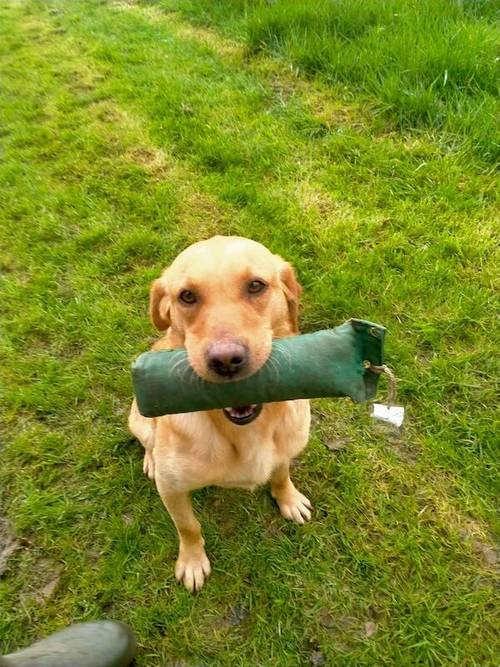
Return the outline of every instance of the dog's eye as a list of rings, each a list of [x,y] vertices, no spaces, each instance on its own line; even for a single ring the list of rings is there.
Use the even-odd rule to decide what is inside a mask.
[[[180,292],[179,296],[179,300],[183,303],[189,305],[196,303],[197,299],[197,298],[194,292],[190,290],[184,290]]]
[[[263,281],[259,280],[253,280],[248,283],[247,290],[249,294],[258,294],[262,292],[266,289],[267,285]]]

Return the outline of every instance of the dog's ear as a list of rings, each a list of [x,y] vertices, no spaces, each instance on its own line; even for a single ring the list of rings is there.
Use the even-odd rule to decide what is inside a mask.
[[[150,290],[150,297],[149,312],[152,323],[158,330],[163,331],[167,329],[171,324],[170,312],[171,302],[169,297],[166,292],[166,288],[162,278],[153,281]]]
[[[280,272],[280,284],[286,298],[288,306],[290,327],[293,334],[298,334],[299,330],[298,315],[299,311],[300,297],[302,291],[302,287],[297,280],[293,267],[287,262],[282,261]]]

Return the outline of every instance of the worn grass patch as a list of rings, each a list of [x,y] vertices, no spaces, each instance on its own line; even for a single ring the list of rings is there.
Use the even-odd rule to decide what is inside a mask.
[[[498,451],[495,322],[498,303],[494,290],[498,261],[497,183],[480,156],[459,150],[440,132],[395,132],[371,117],[361,97],[344,106],[323,88],[264,56],[247,63],[233,40],[219,48],[217,33],[190,27],[176,15],[132,3],[0,1],[1,148],[0,183],[2,444],[1,503],[9,523],[1,521],[0,639],[4,653],[73,621],[113,616],[131,624],[139,639],[139,665],[382,665],[496,665],[500,656],[496,629]],[[208,489],[194,495],[215,573],[196,598],[175,583],[172,570],[177,548],[175,532],[155,490],[141,473],[141,447],[126,433],[126,413],[131,399],[128,361],[147,347],[153,334],[146,317],[148,284],[184,245],[217,232],[245,234],[265,243],[294,262],[305,288],[304,329],[332,326],[350,316],[369,318],[389,326],[388,360],[396,369],[409,420],[401,433],[373,425],[365,409],[342,401],[315,401],[312,442],[293,475],[317,508],[309,526],[295,527],[281,520],[265,489],[254,493]]]
[[[500,137],[498,129],[498,25],[495,21],[500,15],[496,1],[421,0],[415,3],[404,0],[319,0],[312,2],[305,0],[268,2],[264,0],[159,0],[160,7],[179,9],[198,22],[215,24],[228,33],[244,36],[251,54],[262,50],[285,58],[303,71],[347,88],[345,93],[363,93],[368,96],[376,113],[383,114],[398,128],[426,127],[439,128],[459,144],[471,148],[487,161],[495,163],[499,160]]]

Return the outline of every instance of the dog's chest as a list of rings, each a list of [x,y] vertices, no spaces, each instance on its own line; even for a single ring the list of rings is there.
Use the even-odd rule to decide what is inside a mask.
[[[222,463],[213,470],[214,474],[212,484],[224,487],[234,487],[252,489],[269,481],[272,472],[279,463],[278,452],[272,438],[263,441],[249,437],[235,444],[229,440],[224,444],[225,454],[222,458]]]
[[[251,489],[268,482],[274,470],[300,452],[307,444],[309,424],[309,405],[307,401],[290,401],[278,412],[275,405],[267,416],[264,408],[263,414],[253,423],[244,427],[230,427],[224,422],[215,424],[205,412],[170,416],[158,425],[165,428],[165,436],[158,432],[158,442],[155,446],[155,456],[157,472],[173,488],[191,490],[210,485]]]

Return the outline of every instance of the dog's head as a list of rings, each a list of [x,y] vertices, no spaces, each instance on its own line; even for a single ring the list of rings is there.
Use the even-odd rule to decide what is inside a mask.
[[[253,374],[266,362],[271,350],[272,339],[298,334],[298,308],[301,288],[296,279],[292,266],[257,242],[245,238],[216,236],[210,239],[196,243],[185,249],[152,285],[150,297],[150,316],[158,330],[169,330],[175,346],[186,348],[191,366],[200,377],[212,382],[242,379]]]

